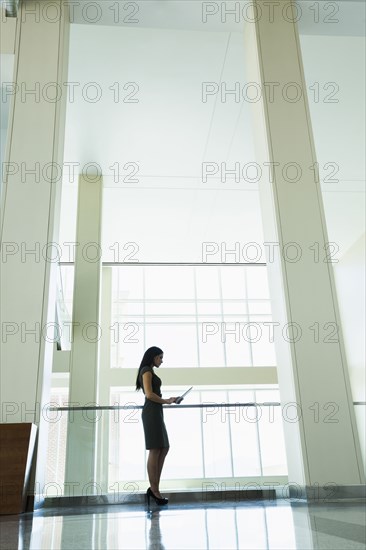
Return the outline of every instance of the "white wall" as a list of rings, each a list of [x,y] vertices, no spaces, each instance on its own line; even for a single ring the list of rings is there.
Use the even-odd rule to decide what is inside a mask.
[[[366,401],[366,372],[364,360],[365,356],[365,298],[365,235],[364,233],[344,255],[334,270],[340,311],[352,391],[354,401]],[[366,442],[365,438],[366,430],[365,406],[356,406],[355,409],[362,453],[366,472]]]
[[[335,162],[340,169],[334,176],[335,182],[325,181],[331,171],[320,168],[322,190],[329,241],[336,243],[339,250],[333,257],[339,261],[333,264],[344,339],[354,401],[365,400],[365,346],[364,342],[365,326],[365,131],[365,37],[355,36],[301,36],[301,44],[305,74],[308,88],[309,102],[317,156],[321,168],[328,162]],[[333,103],[326,99],[327,95],[335,89],[331,86],[324,90],[328,83],[335,83],[339,90],[332,98],[338,101]],[[309,89],[315,83],[319,83],[319,102],[314,100],[314,91]]]
[[[365,235],[364,233],[344,255],[336,266],[334,270],[343,329],[345,340],[345,344],[350,374],[353,397],[355,401],[366,401],[366,377],[364,361],[365,355],[365,344],[364,340],[365,330],[365,244]]]

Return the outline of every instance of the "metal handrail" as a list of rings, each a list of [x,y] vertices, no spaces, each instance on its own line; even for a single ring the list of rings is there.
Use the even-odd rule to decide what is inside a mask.
[[[217,262],[142,262],[102,262],[102,267],[127,266],[141,267],[150,266],[156,266],[158,267],[163,266],[184,267],[188,266],[197,267],[204,267],[208,266],[217,267],[234,267],[238,266],[245,267],[259,266],[264,267],[268,264],[261,262],[227,262],[223,263]],[[64,262],[62,261],[57,264],[60,266],[74,266],[76,262]]]
[[[243,403],[219,403],[210,402],[206,403],[198,404],[163,405],[164,407],[169,408],[205,408],[215,406],[220,408],[227,407],[238,407],[236,406],[245,407],[270,406],[280,406],[280,402],[273,402],[257,403],[253,402]],[[71,407],[50,407],[49,410],[52,411],[63,411],[98,410],[120,410],[139,409],[143,409],[143,405],[131,405],[127,404],[125,405],[99,406],[81,407],[83,406]]]
[[[230,407],[246,407],[269,406],[280,406],[281,402],[267,402],[259,403],[253,402],[239,403],[224,403],[206,402],[208,403],[196,404],[163,405],[164,408],[205,408],[214,406],[219,408]],[[52,412],[65,411],[76,411],[111,410],[120,410],[143,409],[143,405],[133,405],[128,404],[124,405],[98,406],[86,406],[64,407],[51,407],[47,408]],[[366,405],[366,401],[353,402],[354,405]]]

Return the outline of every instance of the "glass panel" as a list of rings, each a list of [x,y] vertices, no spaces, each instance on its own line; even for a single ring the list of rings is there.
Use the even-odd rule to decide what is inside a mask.
[[[226,366],[226,362],[224,352],[224,347],[221,341],[220,328],[221,330],[221,318],[214,318],[209,320],[203,318],[201,324],[199,347],[200,367],[222,367]]]
[[[116,320],[123,322],[128,317],[137,317],[142,318],[144,311],[144,304],[141,302],[124,302],[120,303],[116,302],[114,305],[114,312]]]
[[[162,315],[156,316],[151,315],[149,316],[145,316],[146,322],[146,327],[154,325],[158,325],[162,327],[167,326],[196,325],[196,317],[190,316],[184,316],[180,317],[179,315],[170,316],[166,315]]]
[[[235,476],[261,476],[261,468],[259,452],[257,426],[256,417],[248,407],[235,407],[234,410],[226,409],[229,414],[232,440],[232,451]],[[254,392],[250,391],[229,391],[229,399],[231,403],[254,402]]]
[[[223,299],[243,300],[246,296],[245,285],[245,268],[239,267],[229,267],[229,266],[219,270],[220,271],[222,290]]]
[[[145,301],[145,312],[146,316],[153,314],[155,314],[167,316],[172,314],[176,316],[184,315],[195,314],[195,304],[193,300],[190,302],[176,302],[172,301],[168,302],[156,302],[158,301],[151,302]]]
[[[196,268],[196,279],[197,299],[213,299],[217,300],[220,296],[219,277],[217,268],[204,267],[202,268]]]
[[[231,301],[230,302],[224,301],[223,304],[223,313],[227,315],[235,315],[236,319],[239,321],[243,321],[243,317],[244,315],[246,319],[247,309],[247,302],[243,300],[239,301]]]
[[[278,389],[256,389],[256,401],[260,403],[275,402],[280,402],[280,394]]]
[[[183,324],[157,324],[153,325],[147,325],[145,329],[146,333],[146,342],[145,347],[147,348],[154,345],[158,345],[164,352],[164,363],[171,368],[192,367],[196,367],[198,364],[196,341],[196,326]]]
[[[68,412],[47,412],[48,428],[48,439],[47,456],[45,478],[45,485],[55,485],[54,490],[54,494],[63,494],[64,485],[66,450],[67,427],[68,421]],[[69,391],[68,387],[53,387],[51,391],[50,407],[62,407],[68,405],[68,401]]]
[[[271,313],[271,305],[269,301],[270,300],[265,301],[261,301],[249,300],[248,303],[248,313],[251,314],[267,314],[267,315]]]
[[[135,319],[133,322],[120,323],[114,325],[114,328],[111,332],[111,368],[137,368],[140,363],[145,350],[144,341],[144,325],[141,321],[136,323]]]
[[[221,414],[223,409],[214,406],[218,403],[226,402],[227,397],[225,392],[205,392],[204,399],[206,403],[213,403],[212,407],[203,411],[203,421],[202,425],[203,429],[204,456],[205,464],[205,477],[229,477],[233,475],[232,461],[231,456],[231,443],[230,438],[229,423],[225,421],[225,416]]]
[[[253,266],[246,269],[247,284],[247,288],[248,298],[255,299],[270,299],[267,275],[267,271],[259,266]]]
[[[213,315],[220,315],[221,317],[221,305],[219,301],[215,302],[202,302],[198,301],[197,304],[197,313],[201,315],[206,315],[211,317]],[[222,320],[221,318],[220,316],[220,320]]]
[[[253,366],[276,366],[276,359],[274,343],[271,339],[270,327],[260,322],[255,321],[256,324],[252,331],[248,331],[248,338],[252,339],[251,347],[253,362]]]
[[[251,366],[252,362],[250,346],[249,343],[242,338],[242,334],[243,333],[239,332],[239,337],[236,337],[236,335],[227,335],[225,344],[226,350],[226,357],[227,365],[231,367],[240,367]],[[228,327],[230,324],[225,325]]]
[[[194,283],[192,269],[181,267],[155,267],[151,268],[145,268],[145,285],[146,299],[168,299],[173,300],[178,298],[181,300],[194,298]]]
[[[120,480],[138,480],[145,479],[145,465],[143,460],[136,460],[137,456],[143,457],[145,452],[145,443],[143,433],[141,417],[141,410],[136,409],[134,410],[120,410],[109,413],[109,485],[112,485]],[[120,392],[112,390],[110,401],[112,405],[116,404],[127,405],[128,403],[135,404],[143,401],[143,397],[135,392]]]
[[[263,475],[285,475],[287,471],[287,466],[283,427],[282,406],[271,406],[267,407],[263,406],[258,408],[261,412],[258,424],[260,443],[260,450],[262,465]]]
[[[171,447],[164,466],[164,475],[168,479],[191,478],[199,478],[204,477],[202,449],[201,424],[201,413],[200,409],[187,409],[181,410],[177,409],[173,409],[164,413],[164,415]],[[196,402],[196,398],[192,396],[193,402]]]
[[[143,278],[144,272],[143,268],[136,266],[137,267],[122,269],[112,269],[112,291],[115,302],[119,303],[121,301],[129,299],[130,300],[136,299],[137,300],[142,300],[143,296]]]

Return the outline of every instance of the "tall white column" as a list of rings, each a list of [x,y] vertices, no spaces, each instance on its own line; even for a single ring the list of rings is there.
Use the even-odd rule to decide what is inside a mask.
[[[53,345],[53,329],[48,323],[55,323],[55,279],[58,257],[58,236],[66,97],[64,93],[54,101],[56,87],[67,80],[69,16],[63,0],[41,2],[26,0],[21,3],[18,16],[15,52],[15,86],[7,91],[13,95],[9,124],[6,162],[3,167],[5,179],[1,208],[1,272],[0,295],[1,345],[1,422],[33,422],[42,426],[42,408],[49,398]],[[44,17],[40,8],[46,9],[51,4],[49,16]],[[40,429],[40,442],[46,430]],[[38,470],[42,478],[43,467]]]
[[[280,325],[274,330],[289,472],[289,482],[308,487],[319,484],[320,488],[329,483],[338,486],[357,485],[365,482],[343,341],[332,267],[332,248],[328,248],[328,239],[320,186],[314,171],[316,158],[297,28],[294,22],[296,12],[288,0],[272,3],[261,0],[255,0],[256,15],[255,22],[247,22],[244,30],[250,81],[258,84],[262,91],[261,99],[253,105],[258,161],[271,177],[261,180],[260,193],[265,242],[274,243],[273,252],[267,259],[273,311],[273,321]],[[286,323],[293,323],[294,333],[286,333]]]
[[[102,333],[100,319],[100,298],[102,267],[101,240],[103,179],[99,176],[94,177],[81,175],[79,179],[75,267],[74,282],[73,311],[72,319],[73,325],[73,334],[71,352],[69,406],[96,406],[98,391],[99,347]],[[99,413],[90,411],[69,412],[68,422],[65,483],[70,484],[74,495],[87,495],[97,493],[99,488],[96,484],[96,452],[97,432]],[[68,494],[66,486],[64,494]]]
[[[101,317],[100,315],[102,333],[100,343],[100,361],[99,368],[98,403],[104,406],[110,404],[110,394],[111,334],[111,328],[112,322],[111,318],[112,308],[112,267],[103,267],[102,272],[101,301]],[[96,477],[104,495],[111,492],[108,482],[109,474],[109,430],[110,422],[115,421],[114,412],[105,410],[101,414],[98,423],[97,458],[96,459]]]

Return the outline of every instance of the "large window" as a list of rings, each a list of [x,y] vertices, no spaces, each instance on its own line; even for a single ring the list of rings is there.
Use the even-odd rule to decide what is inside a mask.
[[[167,408],[165,418],[171,441],[171,450],[165,471],[166,483],[191,486],[207,479],[285,478],[287,472],[279,392],[276,384],[243,384],[237,379],[236,386],[223,383],[228,366],[239,368],[276,365],[270,330],[272,320],[265,266],[223,265],[186,265],[170,266],[138,265],[111,266],[111,285],[103,287],[111,296],[102,295],[102,301],[111,304],[107,336],[110,353],[103,357],[105,346],[101,345],[99,379],[100,405],[127,407],[142,406],[144,398],[142,392],[136,393],[133,387],[138,366],[145,348],[158,344],[165,352],[161,377],[173,368],[178,376],[188,368],[213,367],[218,377],[214,378],[210,369],[201,370],[200,380],[185,403],[194,407]],[[98,424],[98,465],[104,476],[105,490],[127,487],[129,480],[144,484],[146,477],[144,438],[139,409],[124,408],[101,412]],[[63,412],[51,426],[48,474],[48,481],[56,481],[61,488],[64,478],[67,413]],[[62,266],[63,309],[70,317],[72,312],[73,284],[73,266]],[[63,374],[57,378],[52,401],[64,406],[68,401],[68,374]],[[182,385],[164,383],[164,395],[182,394]]]
[[[174,266],[122,267],[113,269],[111,359],[111,366],[117,368],[127,367],[132,368],[139,364],[144,350],[154,344],[164,349],[168,367],[214,367],[275,366],[274,346],[270,336],[271,312],[266,272],[266,268],[259,266],[215,266],[203,265],[198,267],[186,266]]]
[[[276,366],[273,338],[273,328],[266,270],[264,266],[223,265],[219,267],[207,265],[197,266],[137,266],[112,267],[112,306],[110,330],[111,368],[135,368],[140,362],[145,349],[156,344],[164,350],[167,367],[231,367]],[[73,266],[63,266],[62,271],[62,284],[64,304],[70,318],[72,310],[73,278]]]

